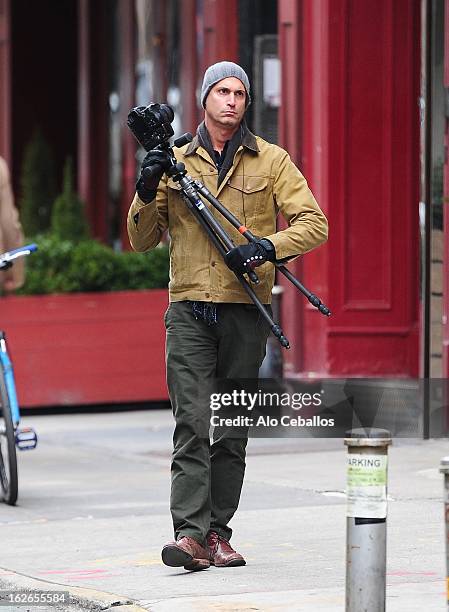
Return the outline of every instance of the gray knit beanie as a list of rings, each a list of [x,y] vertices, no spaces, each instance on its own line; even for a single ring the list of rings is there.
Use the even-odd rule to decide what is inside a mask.
[[[244,70],[238,65],[232,62],[224,61],[211,65],[205,72],[201,89],[200,101],[203,108],[205,108],[205,101],[212,87],[224,78],[234,77],[240,80],[244,86],[247,94],[246,101],[246,106],[247,108],[251,101],[250,92],[250,85],[248,77]]]

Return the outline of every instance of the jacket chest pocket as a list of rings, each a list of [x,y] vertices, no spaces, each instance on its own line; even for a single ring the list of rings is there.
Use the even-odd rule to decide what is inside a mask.
[[[231,177],[228,183],[230,200],[230,207],[237,215],[240,221],[249,226],[253,224],[257,215],[269,196],[268,191],[268,177],[259,177],[238,175]]]

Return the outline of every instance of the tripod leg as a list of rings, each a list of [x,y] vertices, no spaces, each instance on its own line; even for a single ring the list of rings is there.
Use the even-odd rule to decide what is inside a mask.
[[[236,218],[218,199],[214,197],[208,189],[198,180],[194,180],[195,187],[234,227],[250,242],[257,242],[257,237]],[[300,290],[313,306],[314,306],[323,314],[327,316],[331,315],[330,311],[317,296],[312,293],[301,283],[294,276],[283,264],[274,263],[275,267],[287,278],[291,281],[294,286]]]
[[[205,220],[219,238],[228,251],[235,247],[235,245],[218,221],[216,220],[200,198],[196,189],[194,181],[190,178],[182,177],[179,182],[184,195],[189,203],[189,208],[198,212]],[[249,270],[247,273],[251,281],[256,284],[259,284],[259,280],[257,275],[253,270]]]
[[[307,290],[305,286],[300,283],[287,268],[283,265],[279,264],[275,264],[276,268],[302,292],[312,305],[316,307],[320,312],[326,316],[330,316],[331,312],[322,302],[316,295]]]
[[[235,274],[236,276],[251,299],[258,308],[265,319],[270,326],[271,330],[274,335],[279,341],[281,345],[285,348],[291,348],[288,340],[284,335],[281,327],[277,324],[275,322],[267,311],[262,303],[254,291],[245,280],[242,275]]]
[[[284,348],[290,348],[288,339],[285,337],[281,328],[272,318],[252,288],[247,282],[243,276],[236,273],[234,273],[237,278],[246,292],[258,309],[267,322],[272,332]],[[208,236],[223,258],[227,252],[224,246],[214,231],[195,206],[189,202],[186,202],[192,213],[198,220],[206,232]]]

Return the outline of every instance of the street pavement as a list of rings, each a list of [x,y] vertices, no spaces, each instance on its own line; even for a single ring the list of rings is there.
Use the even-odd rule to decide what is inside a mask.
[[[197,573],[164,566],[159,556],[162,545],[173,537],[169,509],[170,453],[172,430],[171,411],[150,409],[78,414],[41,415],[37,412],[23,418],[23,426],[33,426],[39,434],[39,444],[36,450],[19,453],[19,499],[16,508],[0,504],[0,590],[69,591],[74,604],[29,610],[91,610],[171,612],[175,610],[220,612],[256,610],[333,612],[344,609],[345,598],[346,484],[346,448],[341,439],[251,439],[248,448],[247,470],[240,508],[232,522],[234,547],[246,557],[246,567],[211,569]],[[448,440],[395,440],[389,452],[389,490],[387,566],[387,612],[434,612],[446,610],[446,568],[443,502],[443,478],[439,471],[440,459],[449,453]],[[0,606],[0,610],[26,611],[27,607]]]

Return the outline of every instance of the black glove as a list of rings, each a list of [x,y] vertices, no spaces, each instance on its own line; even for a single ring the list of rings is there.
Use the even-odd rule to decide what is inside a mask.
[[[136,185],[136,190],[140,199],[145,203],[149,203],[156,197],[156,193],[159,182],[163,174],[172,164],[170,157],[167,151],[155,149],[149,151],[142,162],[140,175]]]
[[[275,247],[267,238],[261,239],[241,246],[235,247],[226,253],[225,260],[229,268],[235,272],[243,274],[248,272],[256,267],[261,265],[267,261],[276,261],[276,256]]]

